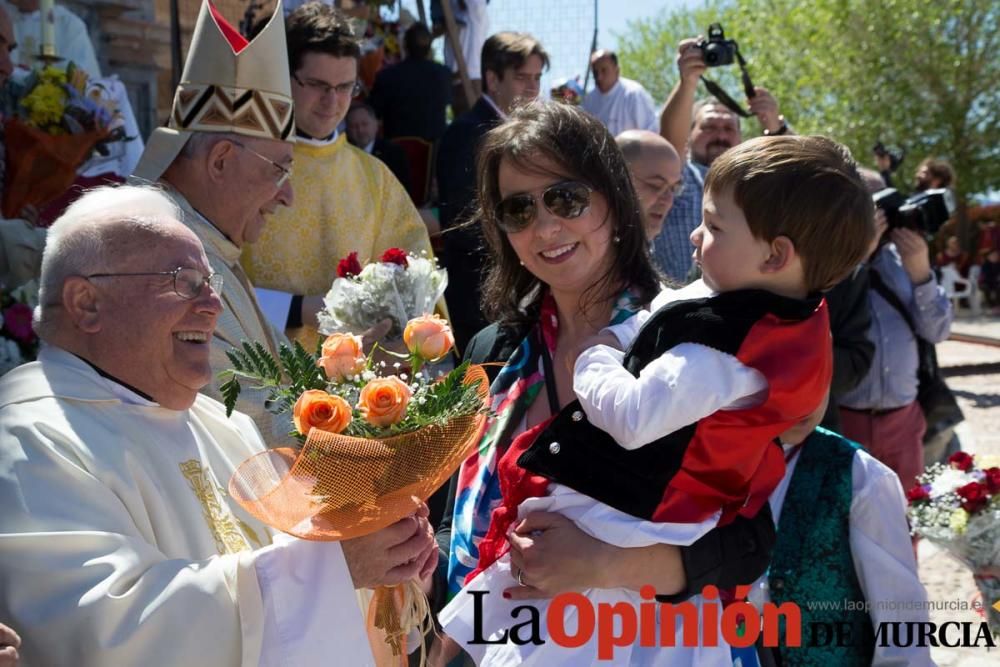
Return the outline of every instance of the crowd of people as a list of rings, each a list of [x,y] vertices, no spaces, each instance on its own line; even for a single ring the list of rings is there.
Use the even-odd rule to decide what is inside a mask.
[[[589,664],[598,660],[597,635],[572,650],[558,647],[542,626],[538,641],[475,642],[481,635],[504,636],[523,604],[542,612],[559,593],[584,591],[593,604],[712,603],[705,591],[747,591],[753,605],[798,603],[803,623],[849,623],[851,643],[738,649],[675,626],[676,647],[621,647],[616,664],[672,665],[933,664],[927,646],[875,643],[880,621],[928,621],[903,494],[931,459],[925,440],[947,427],[928,421],[917,397],[923,346],[947,339],[956,309],[936,271],[950,265],[961,277],[980,281],[988,305],[1000,307],[1000,236],[986,223],[973,253],[946,227],[935,256],[925,233],[895,224],[871,197],[892,183],[885,163],[866,169],[835,138],[798,136],[766,87],[746,101],[762,136],[745,140],[741,117],[722,101],[697,98],[706,65],[696,37],[679,42],[671,94],[660,109],[638,82],[622,77],[617,54],[603,49],[590,56],[595,89],[577,101],[539,99],[550,56],[541,41],[524,32],[487,33],[486,2],[454,1],[464,58],[449,46],[446,66],[431,60],[435,27],[415,23],[403,33],[404,57],[362,84],[362,49],[351,19],[325,2],[279,3],[243,35],[204,0],[167,122],[149,137],[128,182],[84,191],[45,230],[23,220],[3,220],[0,283],[39,282],[33,329],[42,342],[39,358],[0,377],[0,664],[327,664],[377,664],[366,620],[366,590],[416,579],[429,599],[437,630],[407,643],[427,649],[429,664]],[[449,285],[436,310],[450,320],[459,359],[487,365],[491,407],[474,452],[447,484],[411,515],[365,537],[317,543],[282,534],[242,509],[224,490],[237,464],[288,441],[289,423],[268,410],[265,389],[244,389],[227,418],[217,375],[231,366],[227,352],[251,340],[272,353],[295,339],[314,349],[323,300],[348,253],[373,261],[390,248],[438,256]],[[0,5],[0,78],[11,76],[23,27]],[[915,191],[951,187],[955,176],[944,160],[928,159],[916,171]],[[385,321],[362,333],[367,348],[401,349]],[[452,63],[470,65],[476,98],[464,111]],[[842,610],[813,602],[853,602]]]

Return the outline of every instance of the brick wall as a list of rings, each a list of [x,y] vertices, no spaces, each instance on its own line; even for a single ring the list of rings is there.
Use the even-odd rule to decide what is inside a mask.
[[[170,0],[56,0],[79,15],[87,23],[104,75],[117,74],[126,85],[142,133],[145,137],[156,127],[164,123],[169,113],[174,91],[171,50]],[[201,0],[178,0],[181,35],[181,67],[186,56],[194,26],[201,6]],[[275,0],[215,0],[215,4],[228,21],[238,26],[243,17],[250,1],[270,9]]]

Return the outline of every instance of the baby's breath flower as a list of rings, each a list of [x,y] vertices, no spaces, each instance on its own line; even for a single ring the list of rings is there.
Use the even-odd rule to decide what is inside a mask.
[[[949,527],[958,534],[962,534],[966,528],[969,516],[965,509],[959,508],[952,513],[949,522]]]

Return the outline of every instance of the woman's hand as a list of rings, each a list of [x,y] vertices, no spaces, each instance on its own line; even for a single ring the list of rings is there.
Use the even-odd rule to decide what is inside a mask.
[[[408,355],[409,353],[402,338],[389,339],[388,334],[392,326],[392,319],[385,318],[362,333],[362,347],[365,354],[370,354],[373,348],[377,343],[378,347],[373,356],[373,364],[376,368],[384,361],[386,372],[398,375],[404,373],[410,373],[409,362],[394,355]]]
[[[520,573],[522,585],[505,590],[505,595],[513,599],[549,598],[558,593],[601,586],[596,574],[603,569],[602,562],[606,556],[605,549],[608,545],[591,537],[575,526],[572,521],[559,514],[544,512],[534,512],[516,525],[509,536],[512,573],[516,576]]]
[[[507,589],[504,594],[511,599],[528,599],[549,598],[559,593],[594,588],[628,588],[636,590],[647,584],[653,585],[660,594],[673,594],[683,590],[686,582],[679,550],[675,545],[660,545],[626,549],[613,546],[595,539],[580,529],[570,520],[559,514],[535,511],[517,525],[509,536],[512,571],[516,577],[519,572],[523,585]]]

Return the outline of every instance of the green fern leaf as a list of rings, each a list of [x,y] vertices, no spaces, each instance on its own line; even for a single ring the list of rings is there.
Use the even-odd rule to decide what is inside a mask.
[[[235,374],[232,374],[228,380],[222,384],[220,388],[226,410],[227,417],[231,416],[241,391],[241,386]]]

